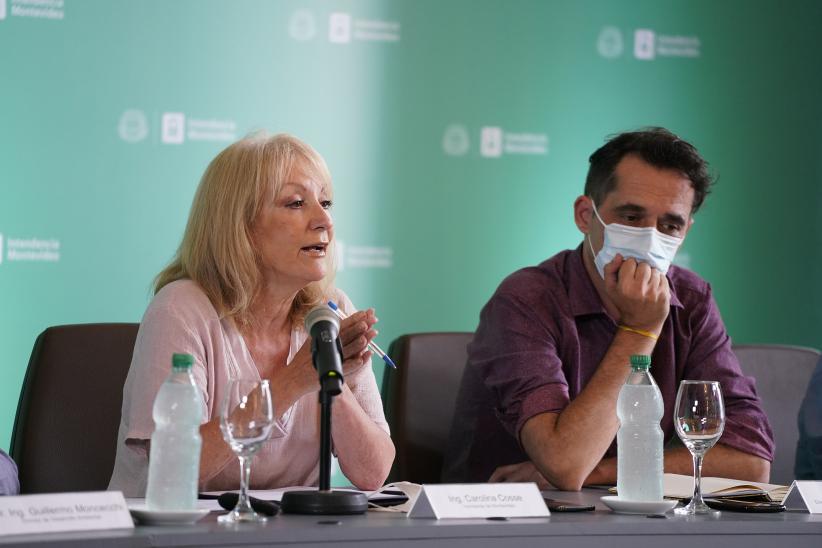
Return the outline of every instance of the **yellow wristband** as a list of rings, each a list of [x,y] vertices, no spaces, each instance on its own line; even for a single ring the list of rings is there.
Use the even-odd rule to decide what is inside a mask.
[[[623,325],[618,325],[618,329],[625,331],[638,334],[652,339],[656,341],[659,337],[655,334],[649,331],[633,328]]]

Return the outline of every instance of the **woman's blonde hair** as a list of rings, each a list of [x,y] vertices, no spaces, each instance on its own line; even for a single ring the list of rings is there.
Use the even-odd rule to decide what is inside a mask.
[[[184,236],[173,260],[155,278],[155,292],[173,281],[186,278],[195,281],[204,291],[221,317],[231,317],[245,327],[254,323],[249,308],[262,288],[259,254],[252,242],[252,226],[264,202],[276,196],[296,169],[321,183],[331,199],[332,188],[330,173],[323,158],[309,145],[290,135],[256,133],[230,145],[213,159],[204,173],[194,197]],[[290,312],[291,322],[299,323],[310,308],[324,301],[330,293],[334,270],[334,249],[329,245],[327,256],[327,275],[323,280],[309,284],[297,294]]]

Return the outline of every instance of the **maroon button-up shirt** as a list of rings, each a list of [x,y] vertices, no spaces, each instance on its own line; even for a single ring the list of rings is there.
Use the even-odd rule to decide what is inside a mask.
[[[442,478],[452,482],[484,482],[498,466],[529,460],[518,440],[523,423],[543,412],[559,413],[581,392],[595,372],[615,336],[617,325],[608,315],[584,266],[581,247],[560,253],[537,266],[519,270],[505,279],[481,312],[479,327],[468,349],[469,356],[458,399]],[[667,442],[674,437],[673,412],[679,382],[684,379],[720,381],[726,408],[726,425],[720,443],[772,461],[774,437],[756,392],[754,380],[742,374],[708,283],[689,271],[672,265],[667,275],[671,289],[671,308],[652,356],[651,372],[664,399],[664,414],[661,425]],[[615,439],[605,456],[616,456]]]

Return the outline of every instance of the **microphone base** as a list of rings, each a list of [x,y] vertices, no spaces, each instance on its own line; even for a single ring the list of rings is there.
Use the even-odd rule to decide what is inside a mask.
[[[316,491],[291,491],[284,493],[281,502],[281,511],[285,513],[319,515],[345,515],[362,514],[366,512],[368,508],[367,498],[364,493],[344,491]]]

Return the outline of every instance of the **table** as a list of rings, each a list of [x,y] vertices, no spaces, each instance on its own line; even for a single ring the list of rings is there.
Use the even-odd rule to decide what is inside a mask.
[[[312,516],[278,515],[262,526],[249,525],[232,528],[218,524],[214,512],[195,525],[166,527],[154,526],[138,526],[133,530],[44,534],[0,538],[0,546],[61,547],[209,547],[258,547],[343,548],[369,546],[384,546],[392,548],[446,546],[450,548],[555,547],[590,548],[697,548],[712,546],[727,548],[769,548],[822,547],[822,516],[793,511],[771,514],[752,514],[724,512],[715,517],[681,517],[668,513],[664,519],[612,514],[598,499],[605,491],[586,489],[578,493],[552,493],[553,498],[596,505],[596,512],[570,513],[554,513],[548,518],[511,519],[506,521],[492,521],[481,519],[438,520],[410,519],[403,514],[370,512],[362,516]]]

